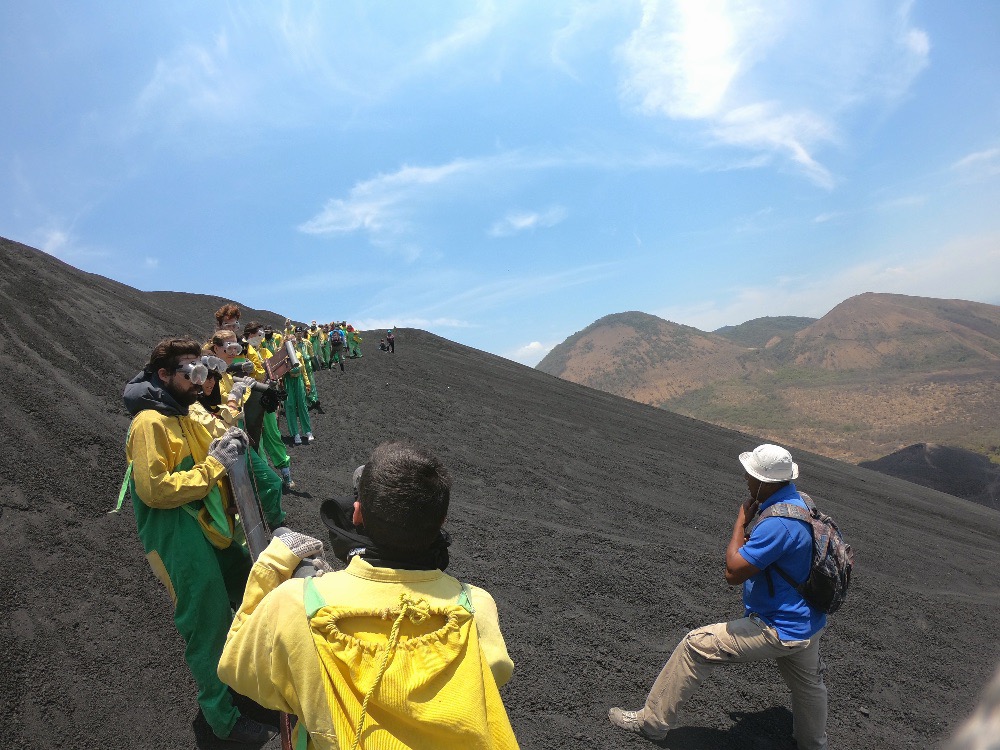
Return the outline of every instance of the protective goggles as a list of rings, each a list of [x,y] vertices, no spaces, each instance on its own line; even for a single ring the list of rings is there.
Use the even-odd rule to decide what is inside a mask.
[[[204,384],[208,376],[208,367],[200,361],[196,360],[179,367],[174,372],[181,373],[191,382],[196,385],[200,385]]]
[[[242,353],[243,349],[239,343],[235,342],[228,342],[222,347],[225,354],[229,356],[236,356]]]
[[[228,367],[225,361],[217,357],[210,355],[205,355],[200,360],[208,369],[210,374],[214,374],[217,378],[227,371]]]

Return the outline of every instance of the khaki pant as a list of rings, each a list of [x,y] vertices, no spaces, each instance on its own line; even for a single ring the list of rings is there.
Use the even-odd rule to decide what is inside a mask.
[[[654,737],[664,735],[675,723],[677,713],[715,666],[728,663],[741,663],[773,659],[792,694],[793,734],[800,750],[822,750],[826,748],[827,693],[823,677],[826,668],[819,654],[821,631],[808,640],[781,642],[775,630],[755,615],[746,618],[702,627],[689,632],[677,646],[654,683],[640,715],[647,734]]]

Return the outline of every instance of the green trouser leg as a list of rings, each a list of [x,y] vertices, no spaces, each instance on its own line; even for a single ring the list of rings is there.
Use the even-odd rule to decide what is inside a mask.
[[[311,389],[307,395],[307,404],[313,404],[318,403],[319,399],[318,393],[317,382],[312,366],[311,365],[306,368],[310,379]]]
[[[232,610],[240,605],[251,565],[247,551],[236,543],[223,550],[215,549],[205,537],[198,523],[181,508],[163,509],[148,508],[133,492],[133,500],[140,536],[153,571],[167,588],[175,604],[174,622],[185,642],[185,659],[198,687],[198,703],[207,722],[218,737],[227,737],[241,714],[233,703],[227,686],[217,677],[217,668],[233,616]]]
[[[286,516],[281,506],[282,492],[282,481],[280,475],[270,468],[266,461],[254,450],[250,449],[249,454],[251,462],[252,475],[264,515],[264,519],[271,530],[281,526]]]
[[[290,460],[286,449],[281,437],[276,412],[265,412],[263,423],[262,437],[261,442],[265,453],[276,469],[280,470],[289,466]]]
[[[340,353],[340,348],[338,347],[332,353],[331,364],[338,364],[342,372],[345,370],[342,357]]]
[[[304,384],[301,377],[297,378],[287,377],[285,385],[288,395],[285,402],[286,410],[286,417],[291,435],[311,433],[311,425],[308,412]],[[299,431],[300,422],[304,429]]]

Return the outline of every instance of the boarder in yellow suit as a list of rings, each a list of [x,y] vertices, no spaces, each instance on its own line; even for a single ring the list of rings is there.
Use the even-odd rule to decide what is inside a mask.
[[[360,746],[390,750],[509,750],[518,746],[498,689],[510,679],[513,669],[499,626],[495,601],[487,591],[463,583],[439,570],[438,544],[448,507],[451,479],[440,461],[426,450],[406,443],[384,443],[376,448],[361,475],[353,522],[363,525],[373,544],[352,558],[347,569],[312,578],[289,578],[302,560],[322,552],[322,542],[285,529],[275,530],[276,537],[254,565],[243,603],[233,623],[219,667],[219,676],[237,691],[268,707],[299,716],[293,746],[317,750],[348,749]]]
[[[174,604],[174,622],[185,643],[185,659],[198,687],[197,699],[206,721],[217,736],[239,742],[263,744],[277,731],[240,714],[226,686],[218,679],[217,666],[232,617],[232,607],[241,600],[251,563],[245,549],[234,538],[235,527],[229,511],[230,501],[225,485],[219,483],[236,463],[244,461],[249,441],[245,433],[234,427],[215,441],[202,424],[190,416],[189,407],[196,402],[200,389],[197,369],[202,347],[197,342],[185,339],[168,339],[155,346],[144,370],[126,385],[123,398],[132,419],[125,448],[129,466],[127,480],[135,514],[138,534],[152,570],[166,588]]]

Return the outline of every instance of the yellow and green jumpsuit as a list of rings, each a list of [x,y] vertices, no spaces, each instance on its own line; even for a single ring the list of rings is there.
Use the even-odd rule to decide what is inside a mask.
[[[126,446],[126,456],[131,465],[129,483],[139,536],[152,570],[166,588],[174,604],[174,622],[186,644],[185,659],[197,684],[199,705],[209,725],[218,736],[227,737],[240,715],[225,684],[217,677],[217,669],[234,609],[239,607],[251,566],[250,556],[240,544],[232,540],[234,527],[226,511],[230,503],[227,488],[220,483],[226,472],[221,463],[206,454],[212,435],[190,413],[168,415],[147,407],[133,418]]]

